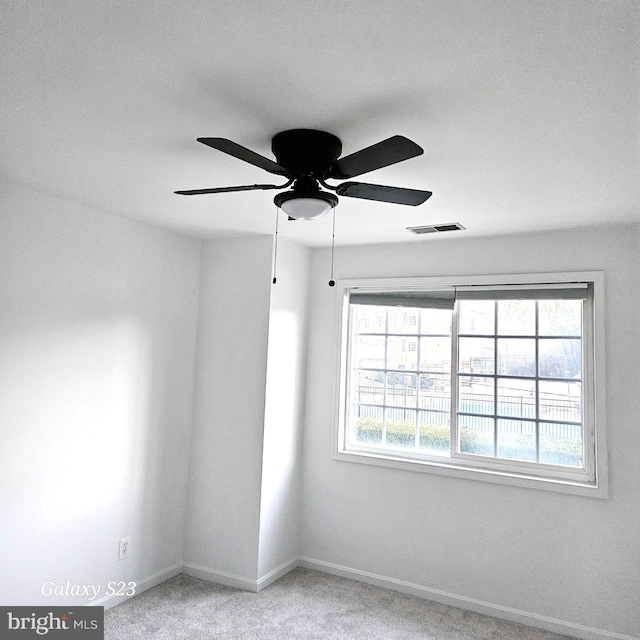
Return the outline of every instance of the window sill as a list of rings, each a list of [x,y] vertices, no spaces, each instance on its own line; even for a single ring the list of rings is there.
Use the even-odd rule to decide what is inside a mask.
[[[402,470],[434,474],[452,477],[467,480],[479,481],[512,486],[601,499],[608,499],[608,490],[602,483],[598,485],[547,477],[538,477],[520,473],[506,472],[492,469],[463,466],[445,460],[441,462],[418,460],[396,457],[391,454],[367,452],[339,451],[333,454],[333,459],[339,461],[370,465]]]

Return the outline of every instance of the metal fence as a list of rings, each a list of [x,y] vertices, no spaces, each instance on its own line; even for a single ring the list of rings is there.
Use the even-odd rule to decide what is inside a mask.
[[[405,387],[387,387],[386,394],[382,386],[355,386],[354,408],[356,417],[382,420],[386,414],[386,420],[415,421],[418,409],[420,423],[448,424],[451,407],[451,400],[449,395],[440,391],[418,390]],[[538,407],[538,420],[542,422],[545,436],[574,439],[581,435],[581,414],[579,401],[575,399],[555,399],[541,398]],[[501,431],[507,433],[526,433],[534,428],[536,416],[536,398],[528,395],[500,395],[496,397]],[[464,428],[485,431],[493,430],[494,400],[493,395],[462,392],[459,398],[458,412],[464,414],[482,414],[490,418],[474,415],[464,415]]]

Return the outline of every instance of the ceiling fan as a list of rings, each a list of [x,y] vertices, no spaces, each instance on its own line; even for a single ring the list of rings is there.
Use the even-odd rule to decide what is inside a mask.
[[[198,138],[197,141],[269,172],[286,178],[287,182],[281,185],[269,184],[260,184],[175,191],[181,195],[195,195],[254,190],[285,189],[292,185],[292,189],[276,195],[273,202],[289,215],[289,219],[310,220],[319,218],[333,209],[338,203],[338,196],[350,197],[413,206],[420,205],[433,194],[428,191],[349,181],[333,186],[326,183],[328,179],[344,180],[421,155],[424,149],[404,136],[396,135],[340,159],[342,144],[339,138],[327,132],[307,129],[293,129],[277,133],[272,140],[272,149],[276,162],[225,138]],[[321,186],[336,194],[321,190]]]

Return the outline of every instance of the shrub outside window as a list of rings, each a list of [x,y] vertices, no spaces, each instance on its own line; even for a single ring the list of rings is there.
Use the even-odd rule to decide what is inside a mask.
[[[395,461],[432,470],[454,469],[489,476],[594,488],[598,487],[594,340],[594,282],[601,274],[548,274],[494,279],[480,278],[379,280],[341,283],[344,296],[340,423],[336,457],[361,462]]]

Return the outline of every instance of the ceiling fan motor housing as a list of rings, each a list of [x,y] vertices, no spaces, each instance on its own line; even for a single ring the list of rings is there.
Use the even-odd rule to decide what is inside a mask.
[[[339,157],[342,151],[341,141],[334,135],[322,131],[305,129],[293,129],[276,134],[272,140],[272,150],[278,164],[286,168],[288,177],[295,179],[293,189],[275,196],[274,203],[288,213],[290,219],[315,219],[323,215],[338,204],[338,198],[333,194],[320,190],[318,182],[328,175],[330,167]]]
[[[329,133],[317,130],[301,129],[293,129],[276,134],[272,140],[272,151],[277,160],[278,164],[286,168],[290,177],[298,178],[304,176],[318,179],[322,179],[326,177],[332,164],[341,156],[342,146],[340,139]]]

